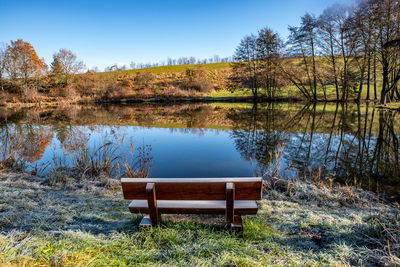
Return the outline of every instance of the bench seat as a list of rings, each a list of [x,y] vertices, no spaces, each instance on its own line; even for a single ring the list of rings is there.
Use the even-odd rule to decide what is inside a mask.
[[[196,200],[186,201],[164,200],[157,200],[157,207],[159,212],[163,214],[225,214],[226,210],[226,200]],[[253,215],[257,214],[258,207],[256,201],[250,200],[234,200],[234,215]],[[147,200],[134,200],[129,204],[129,208],[132,213],[149,213],[148,202]]]
[[[208,214],[225,215],[227,224],[234,232],[242,232],[243,228],[242,215],[253,215],[257,214],[258,206],[256,201],[262,199],[263,177],[243,177],[239,178],[122,178],[121,182],[124,198],[131,201],[129,205],[129,210],[133,213],[139,213],[146,214],[138,226],[143,227],[148,227],[161,223],[161,214]]]

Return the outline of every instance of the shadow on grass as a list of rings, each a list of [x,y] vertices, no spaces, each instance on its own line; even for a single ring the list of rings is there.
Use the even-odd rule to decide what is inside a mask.
[[[142,216],[137,215],[131,216],[124,201],[115,198],[97,194],[93,192],[76,192],[66,191],[62,189],[55,190],[47,187],[38,187],[33,185],[31,189],[27,186],[11,187],[0,186],[0,201],[1,205],[0,220],[0,231],[7,233],[14,230],[25,231],[33,231],[38,230],[52,232],[71,230],[79,230],[95,234],[107,234],[114,231],[135,231]]]
[[[92,188],[88,191],[82,190],[79,191],[56,188],[34,184],[24,183],[19,185],[7,186],[0,185],[0,231],[5,234],[15,230],[31,232],[37,231],[54,232],[73,230],[77,230],[94,234],[102,234],[107,235],[113,232],[123,232],[130,233],[139,231],[139,224],[143,216],[140,214],[130,214],[128,207],[128,202],[123,200],[118,190],[114,195],[106,194],[102,194],[100,188]],[[196,228],[207,229],[213,231],[225,231],[227,230],[223,223],[224,218],[212,216],[169,216],[163,215],[163,223],[159,226],[162,228],[173,228],[178,229],[182,227],[195,230]]]

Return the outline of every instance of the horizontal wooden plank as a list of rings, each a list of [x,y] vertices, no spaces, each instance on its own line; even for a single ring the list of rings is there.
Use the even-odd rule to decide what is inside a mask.
[[[147,199],[146,194],[146,183],[155,183],[156,189],[156,198],[159,200],[226,200],[226,183],[235,183],[235,200],[260,200],[262,195],[262,177],[254,177],[252,178],[122,178],[121,182],[125,199]]]
[[[121,182],[147,183],[225,183],[248,182],[254,182],[261,181],[263,177],[238,177],[228,178],[224,177],[220,178],[216,177],[217,178],[121,178]]]
[[[222,200],[212,201],[181,201],[161,200],[157,201],[158,212],[162,214],[225,214],[226,205],[226,201]],[[258,209],[256,201],[242,200],[237,200],[234,202],[235,214],[240,215],[252,215],[257,214]],[[132,213],[148,213],[149,211],[148,205],[146,200],[134,200],[129,204],[129,208]]]

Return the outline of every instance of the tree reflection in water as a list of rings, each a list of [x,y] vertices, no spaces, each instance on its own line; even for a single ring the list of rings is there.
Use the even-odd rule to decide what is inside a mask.
[[[0,115],[0,142],[4,151],[18,151],[17,155],[32,164],[45,157],[46,149],[57,145],[70,153],[91,142],[94,136],[101,136],[118,141],[123,137],[123,131],[136,131],[138,126],[149,130],[159,128],[167,128],[170,134],[181,134],[192,136],[191,142],[198,142],[197,137],[229,133],[228,137],[233,145],[233,149],[244,161],[257,163],[257,168],[262,172],[266,172],[276,161],[275,153],[283,145],[282,169],[289,169],[288,175],[305,175],[316,170],[320,171],[322,175],[331,175],[343,183],[360,183],[372,190],[383,191],[398,198],[400,172],[399,151],[399,112],[381,110],[368,106],[333,104],[314,104],[304,105],[283,103],[271,103],[263,105],[235,104],[206,104],[160,105],[141,104],[126,106],[82,107],[82,106],[57,109],[1,110]],[[165,161],[170,155],[161,155]],[[220,153],[232,153],[229,149]],[[211,141],[209,146],[216,146]],[[157,165],[156,158],[153,165]]]
[[[302,176],[319,169],[322,176],[330,175],[335,177],[340,182],[349,184],[360,183],[371,190],[383,191],[393,196],[398,196],[400,174],[399,149],[399,113],[375,109],[368,106],[364,108],[337,104],[333,106],[311,104],[305,106],[296,112],[285,112],[281,114],[281,109],[275,109],[273,103],[262,109],[255,107],[244,112],[233,111],[229,116],[235,123],[235,128],[232,132],[232,137],[235,141],[236,147],[243,157],[249,160],[256,160],[261,171],[269,167],[275,159],[272,155],[276,152],[279,145],[284,144],[283,158],[287,162],[283,168],[297,169],[298,175]]]

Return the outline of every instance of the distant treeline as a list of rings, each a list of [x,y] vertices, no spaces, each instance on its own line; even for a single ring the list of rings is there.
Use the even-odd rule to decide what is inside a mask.
[[[168,58],[166,59],[168,60],[155,63],[141,63],[133,62],[133,61],[129,64],[129,68],[127,65],[119,66],[116,64],[109,66],[105,68],[105,71],[111,71],[119,69],[119,70],[138,69],[139,69],[164,66],[179,65],[207,64],[216,63],[230,62],[232,61],[232,57],[224,57],[222,58],[218,55],[214,55],[214,56],[210,58],[200,59],[193,57],[180,57],[177,59]]]

